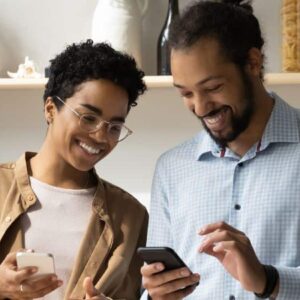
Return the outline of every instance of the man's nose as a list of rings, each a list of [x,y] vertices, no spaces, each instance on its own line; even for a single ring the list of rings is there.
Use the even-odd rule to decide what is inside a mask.
[[[200,94],[198,94],[194,96],[191,102],[191,109],[196,116],[198,117],[202,117],[206,115],[209,111],[209,104],[210,102],[208,98]]]

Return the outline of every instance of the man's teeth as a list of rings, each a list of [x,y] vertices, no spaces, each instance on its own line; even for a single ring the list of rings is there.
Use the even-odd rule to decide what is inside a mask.
[[[89,153],[92,154],[99,154],[100,150],[101,149],[96,149],[86,144],[87,143],[80,142],[80,146]]]
[[[205,118],[207,123],[211,125],[216,124],[222,117],[222,113],[218,113],[216,116],[212,117],[207,117]]]

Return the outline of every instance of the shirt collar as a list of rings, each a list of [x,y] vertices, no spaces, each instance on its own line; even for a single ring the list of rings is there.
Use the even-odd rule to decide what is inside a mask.
[[[285,102],[275,93],[271,91],[270,95],[274,101],[274,106],[269,120],[267,124],[263,135],[261,140],[261,144],[260,151],[264,150],[269,144],[274,143],[299,143],[299,131],[297,111]]]
[[[265,150],[269,144],[274,143],[299,143],[299,129],[297,117],[297,113],[294,108],[293,108],[285,102],[274,92],[269,92],[270,95],[274,101],[273,109],[260,143],[259,151]],[[221,157],[222,150],[220,146],[215,142],[205,130],[204,130],[196,136],[198,144],[196,152],[196,159],[199,160],[204,159],[212,155],[217,157]]]
[[[196,136],[197,141],[198,139],[198,144],[196,154],[196,159],[199,160],[208,156],[214,155],[215,156],[221,156],[221,152],[222,150],[220,146],[215,142],[205,130],[204,130]]]

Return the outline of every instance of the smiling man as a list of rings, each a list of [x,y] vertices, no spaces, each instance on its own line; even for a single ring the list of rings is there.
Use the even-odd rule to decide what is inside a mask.
[[[208,300],[235,299],[252,300],[262,298],[289,300],[300,299],[300,245],[299,241],[300,231],[299,221],[300,217],[300,113],[285,102],[277,94],[267,92],[263,83],[263,40],[258,22],[248,1],[234,0],[218,1],[201,1],[188,8],[171,28],[171,69],[175,86],[181,95],[186,106],[201,122],[204,128],[197,136],[162,155],[158,162],[154,176],[150,214],[150,221],[147,245],[152,246],[167,246],[173,248],[192,270],[193,274],[184,268],[171,271],[164,271],[165,266],[159,262],[143,266],[142,271],[144,285],[152,299],[183,299]],[[195,285],[199,280],[201,285]]]

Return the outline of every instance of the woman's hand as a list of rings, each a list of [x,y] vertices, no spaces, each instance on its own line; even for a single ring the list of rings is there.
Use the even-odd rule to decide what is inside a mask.
[[[86,294],[85,299],[100,300],[107,300],[111,299],[104,296],[104,295],[95,288],[92,281],[90,277],[86,277],[84,280],[83,284],[83,288],[84,288]]]
[[[51,292],[57,288],[62,285],[62,281],[58,280],[55,274],[44,276],[38,279],[33,280],[31,277],[33,275],[38,271],[36,267],[28,267],[18,270],[16,260],[16,251],[8,254],[0,266],[0,298],[23,299],[30,299],[39,298]]]

